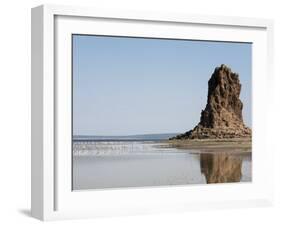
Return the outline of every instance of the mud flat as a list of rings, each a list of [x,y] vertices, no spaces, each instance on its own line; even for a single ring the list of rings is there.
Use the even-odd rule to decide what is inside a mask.
[[[230,150],[234,151],[234,150],[246,152],[251,152],[252,146],[252,140],[249,138],[232,138],[230,139],[192,139],[172,140],[168,140],[165,145],[169,146],[167,147],[182,149],[192,150],[197,149],[195,150],[214,151],[223,151]]]

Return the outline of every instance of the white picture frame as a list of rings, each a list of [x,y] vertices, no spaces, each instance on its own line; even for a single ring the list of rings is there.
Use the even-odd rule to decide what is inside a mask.
[[[273,198],[273,179],[269,176],[273,170],[273,151],[269,149],[266,140],[266,119],[273,108],[268,101],[273,81],[272,69],[273,65],[273,24],[271,20],[235,17],[205,16],[157,13],[151,12],[113,11],[79,7],[44,5],[32,9],[32,187],[31,213],[33,217],[43,220],[138,214],[170,211],[179,211],[214,208],[242,207],[271,205]],[[254,46],[252,71],[253,77],[253,182],[246,184],[231,184],[136,188],[103,190],[75,192],[71,191],[71,157],[70,150],[71,124],[70,120],[71,105],[69,94],[71,87],[70,79],[67,75],[71,74],[71,54],[70,36],[74,33],[96,34],[125,36],[181,38],[199,40],[210,40],[252,42]]]

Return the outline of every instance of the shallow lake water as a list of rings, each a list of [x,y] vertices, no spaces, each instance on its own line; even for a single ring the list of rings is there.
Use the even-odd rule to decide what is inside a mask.
[[[219,150],[215,151],[193,150],[187,150],[168,147],[163,142],[157,141],[73,141],[73,190],[88,189],[98,189],[109,188],[132,187],[156,186],[216,183],[239,182],[250,182],[252,178],[252,167],[251,152],[245,152],[241,150]]]

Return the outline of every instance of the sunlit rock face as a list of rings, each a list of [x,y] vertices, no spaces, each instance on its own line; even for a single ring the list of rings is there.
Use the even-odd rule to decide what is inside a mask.
[[[200,157],[200,161],[201,173],[204,174],[207,183],[222,183],[235,182],[239,182],[241,181],[242,173],[241,168],[242,170],[242,158],[237,156],[229,155],[225,153],[219,153],[215,154],[201,154]]]
[[[224,138],[238,138],[251,137],[251,129],[245,126],[242,115],[243,104],[240,99],[241,85],[238,74],[231,71],[231,69],[225,65],[216,68],[208,82],[208,90],[207,103],[205,109],[201,113],[200,121],[194,129],[171,139],[185,139]]]

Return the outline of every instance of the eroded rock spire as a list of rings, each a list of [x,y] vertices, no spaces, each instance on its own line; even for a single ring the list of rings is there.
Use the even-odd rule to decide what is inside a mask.
[[[243,104],[239,98],[241,90],[241,84],[239,80],[239,74],[232,72],[230,68],[223,64],[221,66],[216,68],[208,82],[208,94],[207,103],[205,109],[201,113],[200,121],[194,129],[171,139],[193,139],[216,138],[234,138],[251,137],[251,129],[245,126],[242,115]]]

